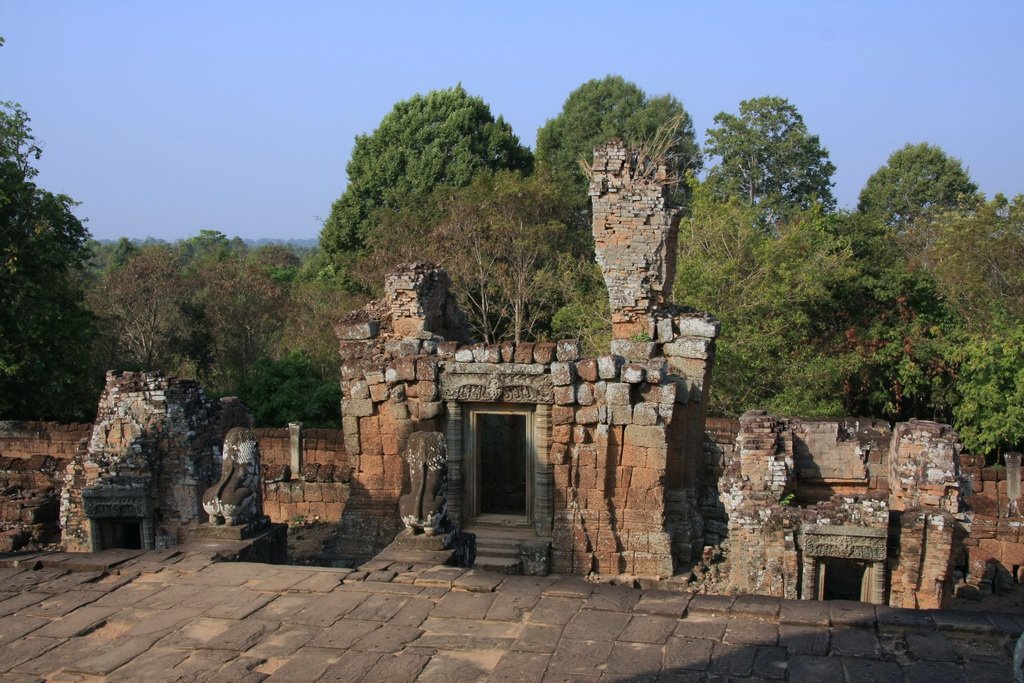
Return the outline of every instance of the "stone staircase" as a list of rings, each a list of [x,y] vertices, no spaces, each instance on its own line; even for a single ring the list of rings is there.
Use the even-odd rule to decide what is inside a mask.
[[[462,530],[476,535],[476,558],[473,567],[505,574],[522,574],[522,567],[520,548],[524,541],[536,541],[537,538],[531,528],[515,528],[475,525]]]

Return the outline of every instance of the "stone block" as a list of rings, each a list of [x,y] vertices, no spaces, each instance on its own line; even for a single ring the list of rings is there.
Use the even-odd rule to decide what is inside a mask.
[[[571,362],[579,360],[581,356],[581,348],[579,340],[567,339],[556,342],[556,357],[559,362]]]
[[[443,361],[451,361],[456,360],[455,356],[458,348],[458,342],[450,341],[442,342],[437,345],[437,354],[439,359]]]
[[[596,382],[599,378],[597,358],[586,358],[576,362],[576,367],[577,373],[580,379],[585,382]]]
[[[633,412],[633,424],[643,426],[649,426],[656,425],[659,417],[658,404],[646,402],[635,405]]]
[[[364,380],[354,380],[348,383],[348,390],[349,398],[354,399],[363,399],[370,398],[369,386]]]
[[[663,352],[666,357],[678,357],[694,359],[705,360],[709,357],[712,343],[712,340],[701,338],[680,338],[673,342],[664,345]]]
[[[644,381],[646,374],[646,369],[643,365],[631,363],[623,364],[621,371],[621,380],[626,383],[633,384],[638,384]]]
[[[517,363],[529,364],[534,362],[534,343],[530,342],[520,342],[515,347],[513,360]]]
[[[403,357],[414,356],[420,354],[420,340],[411,338],[405,338],[398,340],[390,341],[385,343],[385,352],[389,355],[396,358]]]
[[[444,403],[440,401],[428,401],[419,403],[419,417],[421,420],[425,419],[429,419],[440,416],[444,414]]]
[[[474,354],[473,347],[469,346],[462,346],[457,349],[455,353],[455,361],[462,363],[469,363],[474,362]]]
[[[412,381],[416,379],[415,362],[415,358],[411,356],[396,358],[392,365],[395,372],[395,377],[396,381]]]
[[[558,405],[573,405],[576,401],[576,393],[575,388],[571,385],[564,386],[554,386],[554,402]]]
[[[599,378],[605,380],[614,380],[618,378],[620,368],[624,361],[621,356],[611,355],[602,356],[597,359]]]
[[[611,424],[618,425],[629,425],[632,421],[632,407],[628,404],[624,405],[609,405],[608,420]]]
[[[664,428],[656,426],[630,425],[626,427],[624,435],[624,442],[628,444],[640,446],[647,448],[653,448],[664,449],[666,445],[666,436]]]
[[[553,362],[551,365],[551,374],[553,385],[558,386],[569,385],[575,380],[575,364],[568,362]]]
[[[373,414],[373,401],[369,399],[342,399],[342,413],[344,416],[359,417],[369,416]]]
[[[592,405],[595,400],[593,387],[589,384],[580,384],[576,390],[576,401],[581,405]]]
[[[679,336],[689,336],[696,337],[713,338],[717,337],[720,331],[720,322],[709,316],[679,316],[676,320],[676,325],[679,331]]]
[[[553,443],[569,444],[572,434],[572,427],[568,424],[563,424],[561,425],[557,425],[552,428],[551,437]]]
[[[606,387],[606,400],[609,405],[630,405],[630,385],[626,383],[609,383]]]
[[[658,319],[656,323],[657,336],[657,340],[664,343],[673,340],[675,337],[674,327],[672,318],[667,317]]]
[[[570,406],[553,406],[551,410],[551,415],[552,425],[566,425],[574,423],[574,409]]]
[[[597,424],[600,420],[600,412],[597,406],[592,405],[577,409],[575,415],[575,421],[579,424],[587,425],[588,424]]]
[[[500,345],[501,362],[506,363],[518,362],[515,357],[515,342],[505,342]]]
[[[544,364],[548,364],[555,360],[556,344],[547,342],[544,342],[535,344],[534,349],[534,362]]]
[[[656,356],[660,350],[661,345],[654,342],[644,341],[638,341],[630,339],[613,339],[610,348],[612,354],[624,357],[630,361],[646,361]]]
[[[426,357],[421,357],[416,359],[415,368],[415,380],[434,382],[437,378],[438,368],[438,364],[436,358]]]
[[[365,322],[349,323],[338,323],[334,328],[336,335],[340,340],[351,341],[366,340],[375,338],[379,332],[379,322],[375,320],[370,320]]]
[[[433,381],[420,381],[416,383],[417,397],[420,401],[433,401],[438,399],[438,384]]]

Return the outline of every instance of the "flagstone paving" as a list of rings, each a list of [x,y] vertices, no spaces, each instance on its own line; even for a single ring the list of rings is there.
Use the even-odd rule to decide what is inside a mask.
[[[589,583],[574,577],[519,577],[445,567],[387,566],[360,571],[222,562],[213,550],[183,547],[176,552],[79,555],[0,556],[0,681],[443,681],[799,681],[1012,681],[1012,647],[1024,624],[1024,615],[899,610],[856,603],[789,602],[768,598],[721,598]]]

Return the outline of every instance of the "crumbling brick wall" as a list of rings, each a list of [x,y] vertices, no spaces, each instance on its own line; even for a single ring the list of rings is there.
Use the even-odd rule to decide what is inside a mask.
[[[327,429],[300,429],[299,458],[302,464],[298,472],[291,472],[292,454],[292,437],[289,428],[260,428],[254,430],[260,445],[261,457],[264,513],[274,522],[288,522],[300,519],[328,523],[340,523],[349,495],[350,468],[341,430]]]

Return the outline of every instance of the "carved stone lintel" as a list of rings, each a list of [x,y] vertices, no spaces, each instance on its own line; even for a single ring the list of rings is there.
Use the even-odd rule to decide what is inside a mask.
[[[472,402],[540,403],[551,404],[554,400],[553,386],[549,375],[527,375],[496,373],[488,375],[476,374],[443,374],[441,382],[441,394],[443,399],[449,401]]]
[[[887,530],[863,527],[815,525],[809,525],[804,528],[802,550],[804,557],[827,557],[859,560],[882,561],[886,560],[887,542]]]
[[[129,487],[95,487],[82,490],[83,511],[86,517],[91,519],[110,518],[144,518],[149,516],[146,494],[146,489]]]

